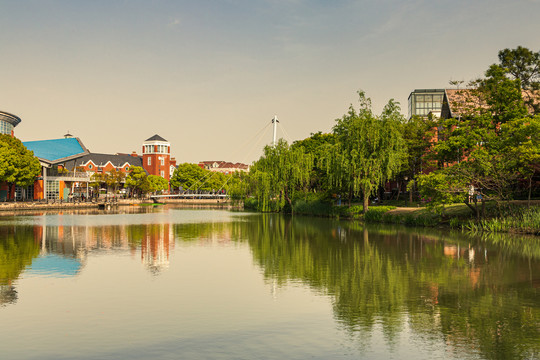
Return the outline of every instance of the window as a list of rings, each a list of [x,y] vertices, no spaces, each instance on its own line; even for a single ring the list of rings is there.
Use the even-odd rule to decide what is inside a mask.
[[[151,164],[151,157],[148,157],[147,165],[150,166]]]
[[[91,164],[89,164],[88,167],[90,170],[93,169],[93,165]]]
[[[163,170],[160,171],[160,176],[164,178],[165,176],[163,175],[165,175]]]
[[[46,199],[52,200],[55,199],[59,199],[59,189],[60,189],[58,181],[47,181],[46,184]]]
[[[0,121],[0,133],[10,135],[13,129],[13,125],[8,122],[4,121]]]
[[[163,167],[165,164],[164,159],[162,156],[160,159],[160,163]]]

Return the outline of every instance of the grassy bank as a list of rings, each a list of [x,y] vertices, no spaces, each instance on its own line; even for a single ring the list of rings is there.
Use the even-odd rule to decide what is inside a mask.
[[[463,204],[457,204],[451,205],[437,211],[423,207],[398,207],[393,204],[383,206],[379,205],[370,207],[366,214],[362,213],[362,205],[354,204],[350,206],[344,205],[338,206],[333,202],[317,199],[297,199],[293,204],[292,212],[296,214],[305,215],[359,220],[369,223],[377,223],[400,224],[408,226],[416,226],[429,227],[442,226],[462,229],[471,232],[507,232],[540,235],[540,205],[536,205],[529,208],[524,203],[518,202],[504,204],[504,206],[498,206],[494,203],[487,203],[486,208],[486,215],[484,219],[477,220],[467,206]],[[250,199],[244,203],[246,209],[257,210],[257,204],[255,199]]]

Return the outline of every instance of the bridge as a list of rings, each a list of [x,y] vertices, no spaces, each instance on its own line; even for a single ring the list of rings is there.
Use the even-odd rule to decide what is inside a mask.
[[[154,195],[149,197],[155,202],[157,202],[161,199],[194,199],[192,200],[199,199],[222,199],[226,200],[229,199],[229,195],[225,194],[189,194],[186,193],[182,194],[178,194],[158,195]]]

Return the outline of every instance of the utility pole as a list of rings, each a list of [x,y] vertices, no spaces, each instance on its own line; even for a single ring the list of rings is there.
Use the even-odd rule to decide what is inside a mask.
[[[272,120],[273,128],[273,139],[272,146],[276,146],[277,142],[276,143],[277,129],[277,123],[279,122],[277,117],[276,114]]]

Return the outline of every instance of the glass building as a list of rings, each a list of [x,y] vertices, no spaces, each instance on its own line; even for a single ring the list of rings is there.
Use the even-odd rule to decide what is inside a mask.
[[[21,119],[15,115],[6,112],[0,111],[0,134],[2,134],[13,135],[13,131],[14,127],[18,125],[21,121]]]
[[[416,89],[409,95],[408,102],[408,118],[410,119],[413,115],[418,115],[426,118],[431,111],[435,115],[440,116],[445,89]]]

